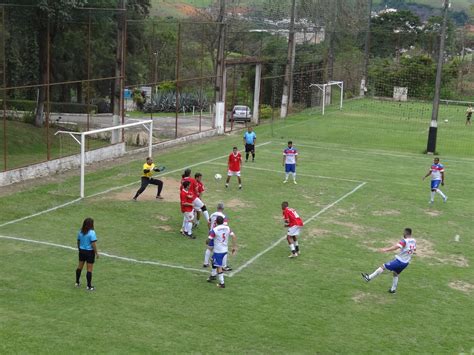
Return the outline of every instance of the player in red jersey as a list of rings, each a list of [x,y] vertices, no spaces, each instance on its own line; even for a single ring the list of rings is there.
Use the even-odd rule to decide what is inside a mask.
[[[202,174],[198,172],[198,173],[195,174],[196,188],[196,197],[202,200],[202,196],[205,191],[205,187],[203,183],[202,182]],[[199,224],[201,213],[201,209],[196,209],[196,219],[193,227],[197,227]],[[208,222],[209,224],[209,220],[208,218]]]
[[[229,183],[231,176],[237,176],[238,181],[239,185],[239,189],[242,189],[241,179],[240,174],[240,170],[242,161],[242,157],[240,152],[238,151],[237,147],[233,147],[233,149],[232,153],[230,153],[228,160],[228,172],[225,186],[228,188]]]
[[[196,239],[192,234],[192,222],[194,218],[194,214],[193,201],[195,196],[190,190],[190,181],[184,181],[181,188],[180,193],[181,211],[183,214],[183,226],[182,224],[183,235],[184,235],[192,239]]]
[[[209,221],[209,214],[207,208],[200,198],[199,197],[200,193],[199,192],[199,187],[198,183],[195,179],[191,177],[191,169],[187,168],[184,172],[182,176],[181,184],[185,181],[189,181],[190,183],[189,191],[194,195],[193,205],[195,210],[197,211],[201,211],[206,219],[206,221]]]
[[[298,214],[293,208],[289,208],[288,202],[284,201],[281,206],[283,213],[283,218],[285,223],[285,227],[288,227],[287,238],[288,243],[291,251],[290,258],[293,258],[298,256],[300,252],[297,237],[299,236],[301,227],[304,225],[302,220]]]

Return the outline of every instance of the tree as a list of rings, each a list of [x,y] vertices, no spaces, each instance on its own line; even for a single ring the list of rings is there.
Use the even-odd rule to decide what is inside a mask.
[[[402,49],[406,49],[415,44],[417,37],[421,30],[421,22],[418,16],[407,10],[403,10],[395,12],[385,12],[373,18],[371,26],[372,30],[371,45],[371,52],[373,56],[384,57],[396,55],[398,57]]]

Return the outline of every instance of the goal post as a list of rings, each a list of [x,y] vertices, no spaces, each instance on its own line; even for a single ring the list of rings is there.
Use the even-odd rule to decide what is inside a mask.
[[[312,87],[317,87],[322,93],[322,115],[326,114],[325,113],[326,101],[326,97],[327,87],[338,86],[340,89],[340,97],[339,110],[342,110],[343,100],[344,86],[344,82],[342,81],[329,81],[328,83],[322,84],[318,84],[314,83],[309,85],[310,89]]]
[[[84,199],[85,193],[85,175],[86,155],[86,137],[88,136],[100,134],[106,132],[110,132],[117,131],[120,135],[120,131],[129,128],[139,126],[143,126],[148,133],[148,156],[152,157],[153,135],[153,120],[149,119],[131,123],[110,127],[82,132],[60,131],[55,132],[55,135],[61,134],[65,135],[69,135],[74,141],[80,145],[80,197]],[[122,134],[121,142],[125,141]]]

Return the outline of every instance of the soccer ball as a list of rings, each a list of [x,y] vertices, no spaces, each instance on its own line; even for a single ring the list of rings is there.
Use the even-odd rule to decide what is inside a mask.
[[[221,180],[222,179],[222,175],[220,174],[215,174],[214,178],[216,179],[214,180]]]
[[[447,123],[448,123],[448,119],[445,119],[444,122]]]

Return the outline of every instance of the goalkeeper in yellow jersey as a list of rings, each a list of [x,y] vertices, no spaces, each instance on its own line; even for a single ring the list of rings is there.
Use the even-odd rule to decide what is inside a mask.
[[[163,171],[165,167],[156,167],[151,157],[147,157],[145,162],[143,166],[143,174],[141,178],[141,186],[133,198],[134,201],[136,201],[139,195],[146,189],[149,184],[157,185],[158,187],[156,198],[159,199],[163,199],[161,192],[163,188],[163,184],[162,180],[152,178],[153,173]]]

